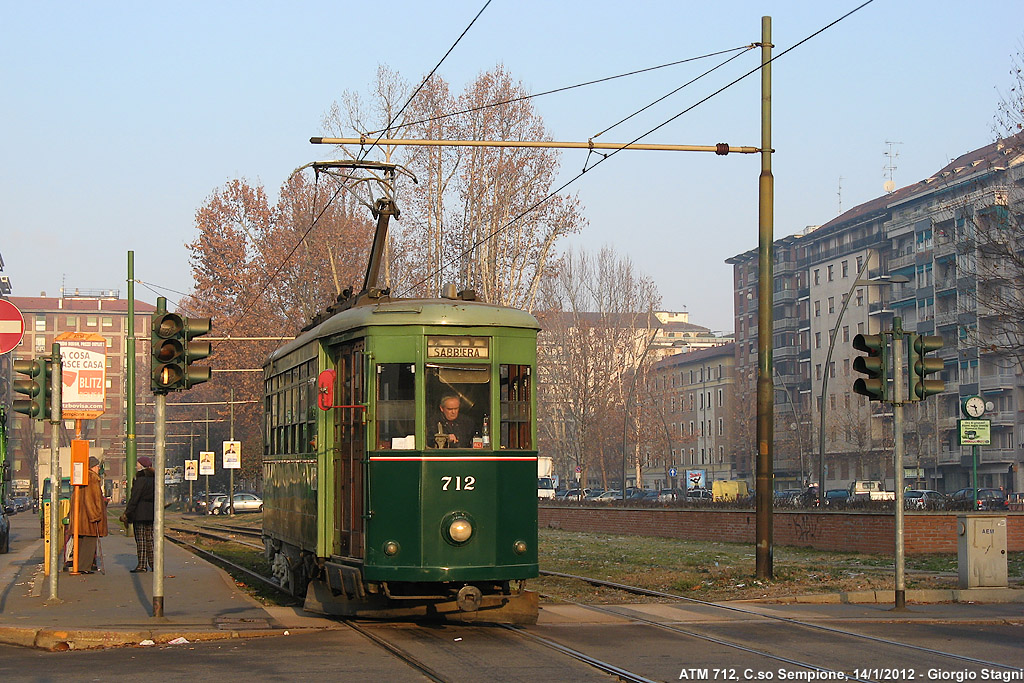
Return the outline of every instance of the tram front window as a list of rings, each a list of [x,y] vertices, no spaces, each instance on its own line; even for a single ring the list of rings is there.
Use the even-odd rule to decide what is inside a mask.
[[[490,448],[490,366],[458,366],[427,364],[426,369],[426,398],[427,402],[426,419],[426,447],[431,448]]]

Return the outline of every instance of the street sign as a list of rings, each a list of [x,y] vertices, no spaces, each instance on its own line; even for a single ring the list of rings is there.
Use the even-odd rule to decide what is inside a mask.
[[[21,344],[24,334],[24,317],[18,308],[12,303],[5,299],[0,299],[0,354],[9,353]]]
[[[99,334],[80,332],[65,332],[54,338],[60,344],[62,371],[62,419],[96,419],[105,412],[106,366],[106,356],[107,340]]]
[[[669,476],[675,478],[678,474],[678,470],[674,467],[673,467],[669,469]]]
[[[241,453],[241,443],[238,441],[223,441],[223,467],[226,469],[241,469],[240,459]]]
[[[965,419],[958,420],[960,445],[991,445],[991,421],[986,419],[969,420]]]

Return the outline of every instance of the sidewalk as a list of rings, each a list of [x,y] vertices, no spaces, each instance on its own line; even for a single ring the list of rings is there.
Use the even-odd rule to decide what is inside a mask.
[[[0,556],[0,643],[59,650],[139,644],[147,640],[160,644],[184,637],[189,642],[286,634],[301,630],[339,628],[339,623],[305,614],[298,608],[263,606],[243,592],[224,571],[172,543],[164,542],[164,617],[152,617],[154,573],[130,573],[137,563],[134,537],[128,537],[117,523],[111,524],[111,534],[101,540],[104,571],[86,575],[58,574],[58,604],[48,604],[50,593],[49,578],[43,574],[44,542],[39,537],[38,516],[27,511],[11,516],[11,552]]]

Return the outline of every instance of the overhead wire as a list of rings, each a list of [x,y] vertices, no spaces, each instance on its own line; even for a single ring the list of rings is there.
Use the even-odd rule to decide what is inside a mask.
[[[483,6],[474,17],[455,41],[438,62],[424,78],[397,113],[391,119],[386,127],[380,131],[375,140],[367,148],[363,149],[359,159],[365,159],[365,156],[376,146],[378,141],[387,133],[409,105],[439,68],[487,8],[491,4],[492,0],[486,0]]]
[[[604,155],[591,166],[586,167],[576,175],[492,232],[478,240],[458,254],[450,258],[423,278],[399,292],[400,295],[420,286],[432,277],[471,253],[482,244],[508,229],[524,217],[577,181],[590,170],[613,157],[624,149],[648,136],[739,83],[790,52],[851,16],[873,2],[875,0],[868,0],[807,36],[762,64],[750,70],[661,123],[635,138],[621,148]]]
[[[487,0],[483,6],[474,17],[459,36],[411,95],[374,142],[362,151],[360,158],[364,158],[405,110],[415,97],[459,43],[493,0]],[[323,209],[316,217],[267,280],[272,283],[307,237],[339,194],[345,189],[345,185],[341,184],[327,201]],[[263,287],[253,298],[250,302],[243,307],[240,314],[228,331],[228,336],[235,329],[244,316],[266,292],[269,287]],[[315,200],[313,210],[315,209]]]
[[[533,99],[574,89],[606,82],[617,79],[649,72],[736,51],[751,49],[757,45],[748,45],[722,50],[641,69],[571,85],[494,102],[402,124],[405,127],[431,123],[453,117],[476,112],[491,108]],[[364,135],[374,135],[387,132],[388,129],[368,131]]]

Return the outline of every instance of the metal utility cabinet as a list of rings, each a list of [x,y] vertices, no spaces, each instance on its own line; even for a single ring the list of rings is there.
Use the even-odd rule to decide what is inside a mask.
[[[957,517],[959,586],[963,589],[981,587],[1008,587],[1006,518],[1001,516],[964,514]]]

